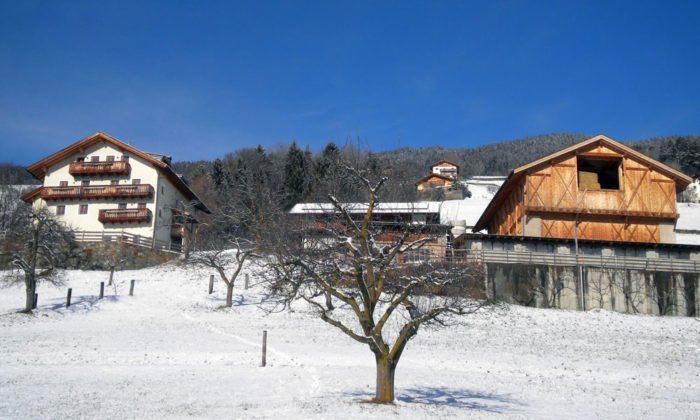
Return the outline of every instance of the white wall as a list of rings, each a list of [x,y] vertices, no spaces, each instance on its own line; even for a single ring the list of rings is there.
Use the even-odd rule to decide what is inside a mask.
[[[44,180],[44,187],[58,187],[61,181],[67,181],[69,186],[80,186],[82,180],[90,180],[90,185],[110,185],[111,180],[118,180],[120,185],[131,185],[134,179],[140,179],[140,183],[151,185],[153,189],[153,197],[148,199],[138,198],[121,199],[53,200],[46,202],[40,199],[35,201],[34,206],[46,206],[55,214],[58,205],[65,205],[65,215],[58,217],[69,226],[78,231],[126,232],[153,238],[155,230],[157,240],[169,241],[170,209],[178,200],[185,201],[181,193],[155,168],[148,162],[136,156],[124,153],[111,143],[101,142],[87,149],[83,152],[56,164],[49,168]],[[84,155],[86,161],[90,161],[92,156],[98,156],[100,161],[105,161],[108,155],[114,156],[116,161],[121,160],[123,154],[129,155],[130,175],[88,176],[74,176],[69,173],[69,164]],[[103,209],[117,209],[119,203],[126,203],[128,208],[137,208],[139,203],[145,203],[152,213],[151,223],[103,224],[98,219],[99,211]],[[79,214],[79,204],[88,204],[88,214]]]
[[[158,199],[156,205],[157,211],[159,215],[157,221],[155,228],[155,236],[156,240],[166,242],[170,241],[170,228],[172,220],[172,209],[185,210],[193,211],[193,209],[188,209],[186,205],[190,204],[183,194],[163,175],[159,173],[158,184]]]

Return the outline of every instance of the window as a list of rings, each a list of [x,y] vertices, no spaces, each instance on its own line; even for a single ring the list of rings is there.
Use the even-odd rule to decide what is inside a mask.
[[[81,204],[79,207],[79,214],[87,214],[88,212],[88,205],[86,204]]]
[[[92,162],[99,162],[99,156],[92,156],[91,159]]]
[[[164,194],[164,186],[161,186],[161,194]]]
[[[56,208],[56,215],[65,215],[65,205],[58,205]]]
[[[83,162],[85,161],[85,157],[83,156],[79,157],[75,160],[78,162]]]
[[[418,248],[420,249],[413,249],[405,252],[405,257],[404,259],[405,263],[421,263],[426,262],[430,260],[430,251],[427,249]]]
[[[114,162],[115,158],[114,156],[110,155],[111,156],[107,156],[106,159],[107,162]]]
[[[118,205],[118,209],[125,209],[127,208],[127,204],[125,203],[119,203]]]
[[[90,181],[88,180],[82,180],[81,182],[81,186],[88,186],[90,185]]]
[[[580,190],[586,189],[591,190],[621,190],[620,175],[621,158],[577,156],[577,163],[578,186]]]
[[[133,185],[139,185],[141,183],[141,179],[133,179],[132,182]]]
[[[145,203],[138,203],[138,208],[142,209],[145,208],[146,208],[147,204]]]
[[[121,160],[127,162],[129,161],[129,156],[127,155],[122,155]]]
[[[111,180],[110,183],[112,185],[117,185],[119,184],[119,180]]]
[[[68,186],[68,182],[66,181],[60,181],[59,184],[60,187],[66,187]]]

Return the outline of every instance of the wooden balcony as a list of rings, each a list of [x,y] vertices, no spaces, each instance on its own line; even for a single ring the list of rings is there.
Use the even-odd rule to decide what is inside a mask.
[[[83,161],[81,162],[71,162],[69,168],[69,174],[74,175],[129,175],[131,168],[129,162],[125,161],[105,161],[93,162]]]
[[[153,196],[153,189],[151,185],[147,184],[141,184],[137,185],[114,185],[90,186],[44,187],[41,192],[41,198],[45,200],[67,200],[90,199],[116,199],[120,198],[124,199],[135,198],[149,198]]]
[[[152,214],[150,210],[146,208],[135,208],[133,209],[104,209],[99,211],[98,220],[104,224],[111,223],[150,223]]]

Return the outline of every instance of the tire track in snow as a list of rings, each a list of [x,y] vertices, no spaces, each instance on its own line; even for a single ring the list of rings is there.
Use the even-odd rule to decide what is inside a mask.
[[[212,325],[205,325],[210,332],[235,339],[244,344],[254,347],[259,347],[260,343],[254,342],[237,335],[230,333],[228,333]],[[320,378],[316,367],[312,366],[308,366],[308,370],[311,378],[311,383],[309,393],[310,396],[314,396],[319,388],[320,386]],[[295,361],[293,357],[288,354],[275,349],[268,345],[267,350],[271,353],[286,360],[290,365],[295,365]],[[202,324],[204,322],[186,313],[182,313],[183,318],[195,323]]]

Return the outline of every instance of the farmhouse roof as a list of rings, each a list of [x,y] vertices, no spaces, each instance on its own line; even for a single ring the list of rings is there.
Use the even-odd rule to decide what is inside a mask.
[[[454,166],[459,170],[459,166],[455,164],[452,162],[446,160],[442,160],[435,163],[430,166],[430,169],[434,168],[436,166],[443,164],[448,164]]]
[[[529,163],[516,168],[512,171],[497,192],[472,230],[478,232],[486,228],[491,218],[508,194],[527,173],[548,165],[560,158],[597,145],[603,145],[618,152],[624,156],[628,156],[653,168],[657,171],[666,175],[675,181],[677,191],[682,191],[692,182],[691,178],[681,172],[651,158],[650,157],[631,148],[604,135],[598,135]]]

